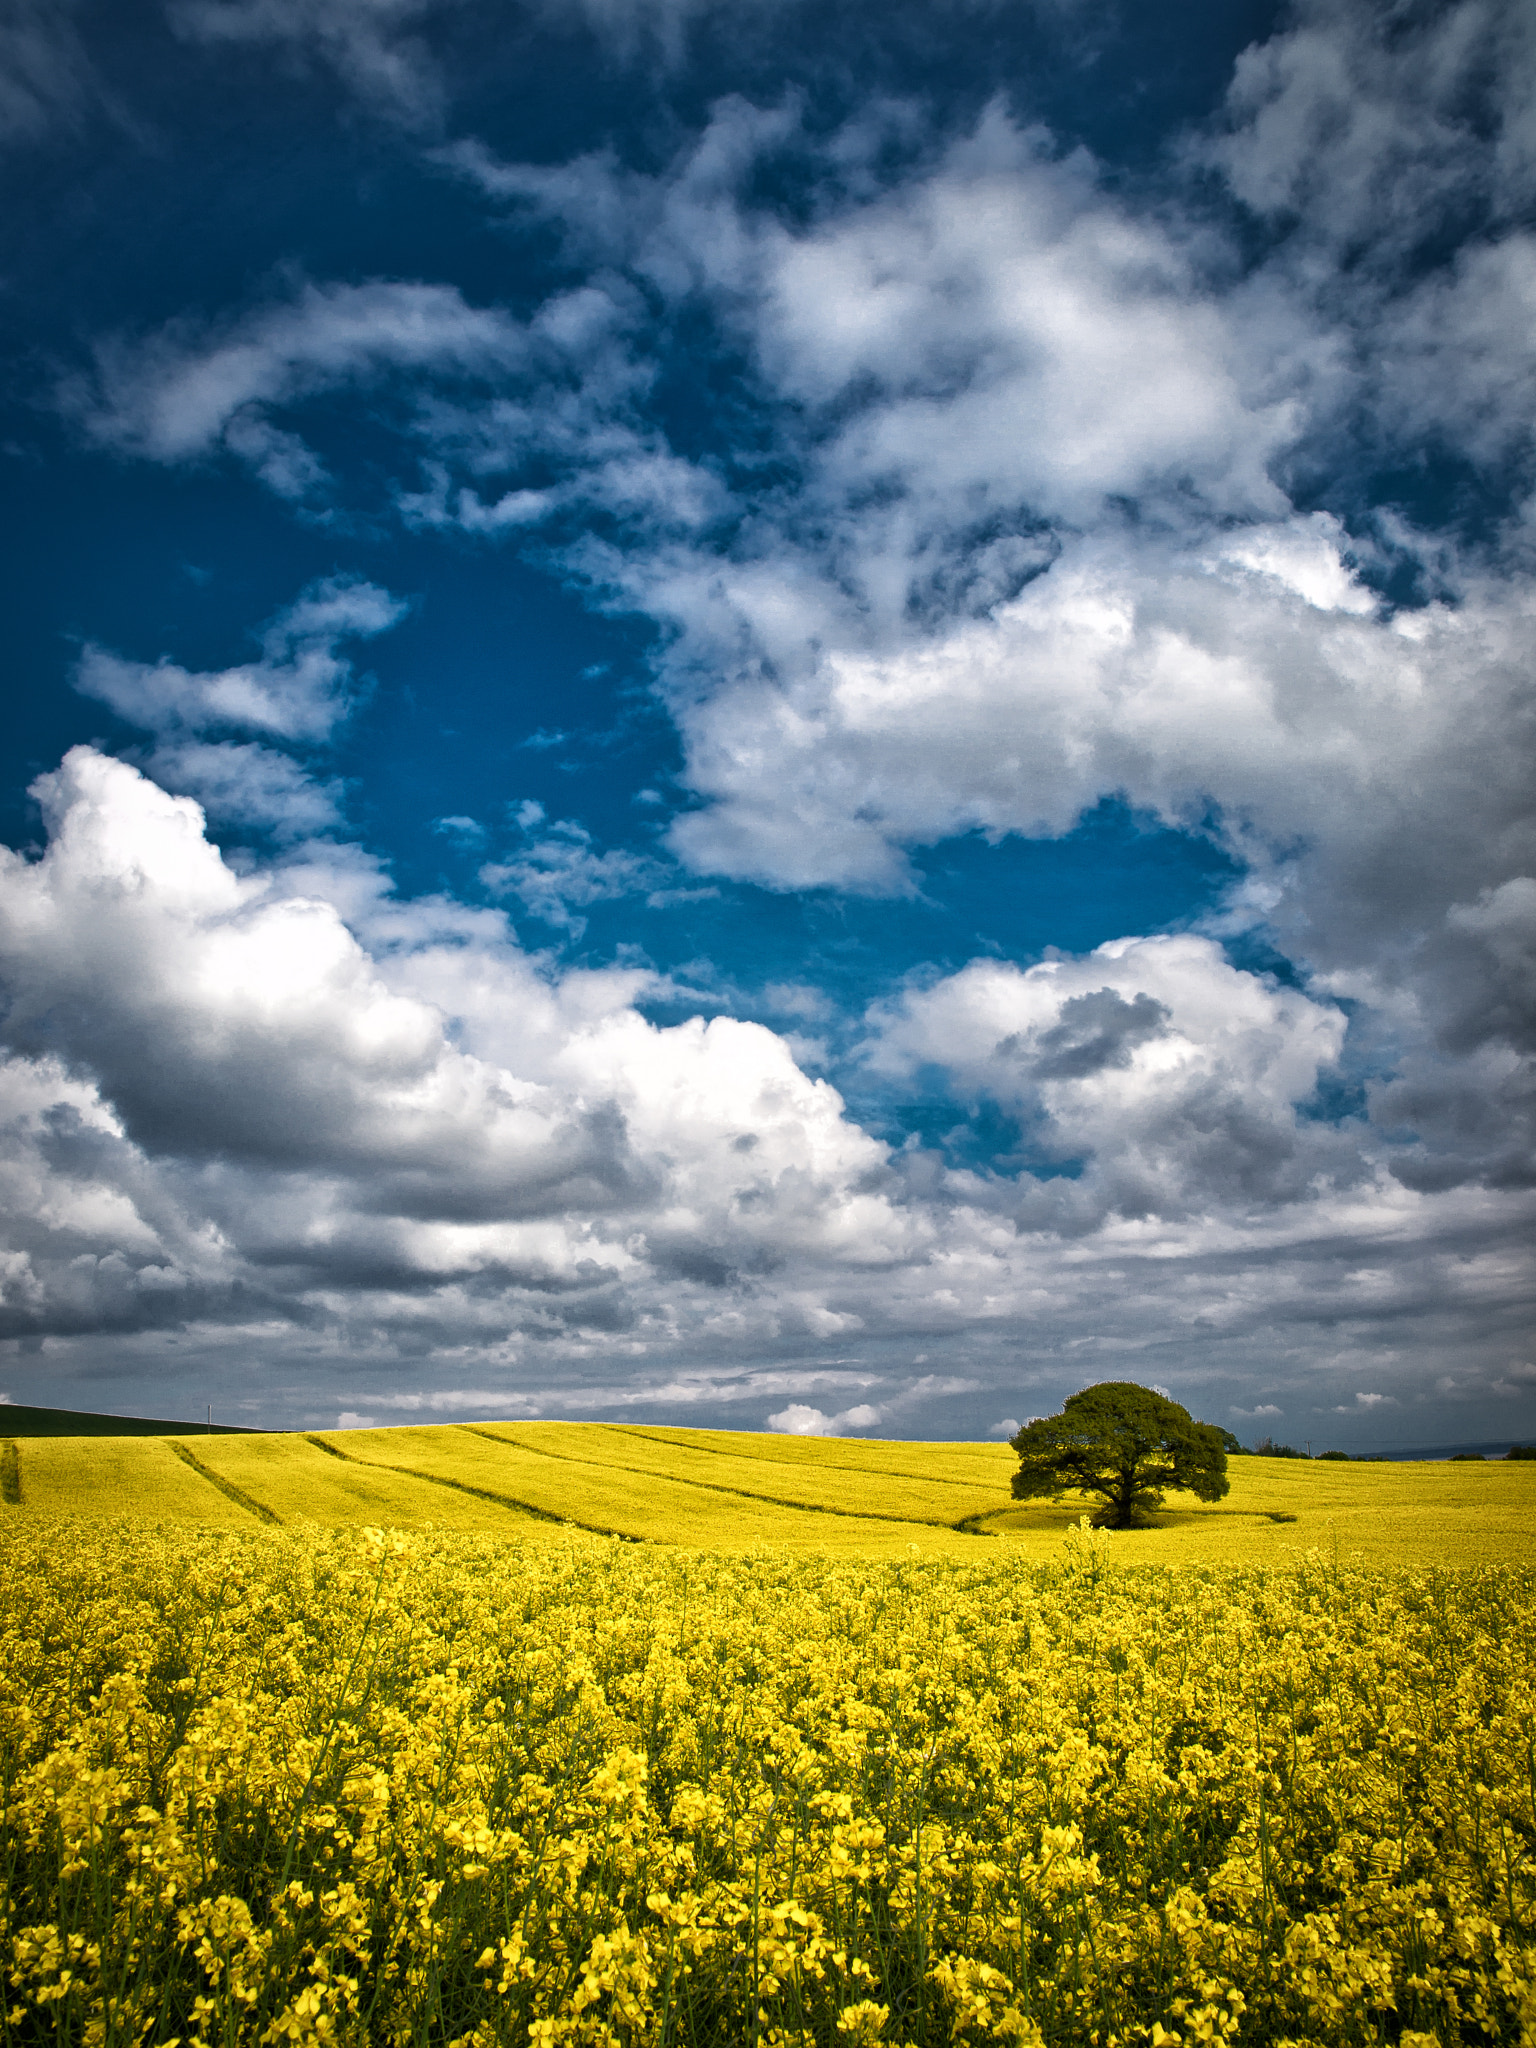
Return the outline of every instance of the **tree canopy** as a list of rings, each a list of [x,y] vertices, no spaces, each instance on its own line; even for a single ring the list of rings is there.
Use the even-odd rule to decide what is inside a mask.
[[[1061,1414],[1028,1422],[1010,1441],[1021,1462],[1011,1484],[1016,1499],[1056,1498],[1073,1489],[1098,1497],[1101,1504],[1093,1519],[1098,1527],[1134,1527],[1162,1502],[1165,1490],[1186,1490],[1207,1501],[1219,1500],[1229,1491],[1223,1430],[1194,1420],[1182,1405],[1132,1382],[1106,1382],[1080,1390],[1065,1402]]]

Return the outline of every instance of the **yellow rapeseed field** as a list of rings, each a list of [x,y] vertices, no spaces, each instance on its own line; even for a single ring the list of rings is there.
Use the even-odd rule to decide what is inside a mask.
[[[245,1437],[26,1439],[0,1449],[0,1495],[15,1490],[24,1515],[145,1516],[190,1524],[372,1526],[533,1535],[558,1524],[650,1542],[738,1552],[779,1545],[820,1557],[902,1559],[914,1542],[923,1555],[970,1559],[982,1539],[1041,1562],[1054,1556],[1083,1503],[1014,1505],[1007,1489],[1017,1461],[1006,1446],[801,1439],[734,1433],[535,1421]],[[1373,1465],[1245,1458],[1230,1461],[1231,1493],[1214,1505],[1174,1494],[1154,1527],[1128,1540],[1138,1561],[1282,1564],[1299,1549],[1318,1548],[1343,1562],[1419,1566],[1536,1563],[1536,1463]]]
[[[0,2043],[220,2048],[359,2043],[856,2048],[858,2043],[1183,2044],[1527,2043],[1536,2038],[1536,1579],[1523,1567],[1388,1573],[1295,1553],[1280,1568],[1126,1565],[1136,1539],[1075,1528],[1040,1565],[1005,1540],[892,1563],[620,1543],[524,1518],[525,1536],[89,1522],[21,1512],[0,1517]]]
[[[1074,1521],[1082,1504],[1014,1506],[1007,1448],[792,1440],[724,1433],[531,1422],[252,1438],[0,1440],[0,2048],[362,2048],[557,2048],[856,2048],[873,2042],[1125,2048],[1536,2043],[1536,1464],[1374,1466],[1235,1459],[1222,1503],[1172,1496],[1155,1529],[1107,1536]]]
[[[212,1491],[194,1469],[178,1457],[170,1441],[141,1437],[116,1438],[30,1438],[13,1445],[15,1483],[23,1505],[46,1512],[90,1516],[143,1515],[238,1525],[249,1519],[238,1505]]]

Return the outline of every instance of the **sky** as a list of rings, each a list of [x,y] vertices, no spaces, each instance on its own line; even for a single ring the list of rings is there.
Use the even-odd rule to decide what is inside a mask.
[[[931,1439],[1000,1439],[1090,1381],[1136,1379],[1239,1435],[1357,1451],[1535,1435],[1536,787],[1532,757],[1536,524],[1536,14],[1518,1],[848,0],[4,0],[0,7],[0,469],[6,506],[0,824],[0,1400],[286,1427],[535,1416]]]

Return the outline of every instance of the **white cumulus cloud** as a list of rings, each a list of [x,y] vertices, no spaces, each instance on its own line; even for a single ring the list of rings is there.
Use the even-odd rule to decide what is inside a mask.
[[[377,586],[358,578],[334,577],[315,582],[263,630],[260,658],[223,671],[194,673],[167,659],[153,664],[127,660],[93,645],[85,648],[76,673],[77,688],[100,699],[136,725],[158,732],[206,732],[222,728],[261,732],[286,740],[324,740],[351,708],[355,672],[349,659],[337,652],[347,641],[374,637],[398,623],[408,606]]]

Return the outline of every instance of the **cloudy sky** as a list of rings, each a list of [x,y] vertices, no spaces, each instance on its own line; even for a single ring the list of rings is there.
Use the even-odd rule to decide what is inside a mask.
[[[1531,684],[1536,657],[1536,14],[1517,0],[1094,3],[1057,0],[5,0],[0,9],[5,735],[0,793],[0,1399],[273,1424],[553,1414],[920,1437],[997,1436],[1095,1378],[1155,1383],[1235,1432],[1359,1450],[1536,1433],[1532,1291],[1536,905]]]

